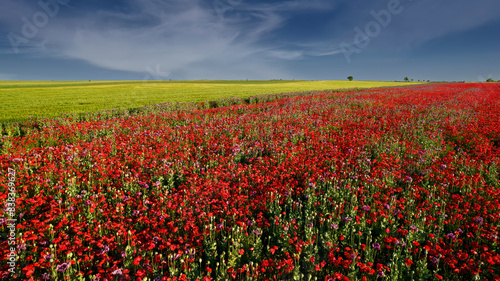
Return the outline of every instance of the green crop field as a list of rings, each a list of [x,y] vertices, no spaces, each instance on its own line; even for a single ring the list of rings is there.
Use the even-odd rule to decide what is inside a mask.
[[[23,121],[30,117],[38,117],[53,118],[65,113],[75,113],[92,112],[109,109],[125,108],[129,109],[151,104],[156,104],[166,102],[187,102],[215,100],[227,97],[246,97],[264,94],[302,91],[350,88],[362,88],[403,85],[409,85],[413,83],[401,82],[344,81],[214,81],[120,81],[40,82],[0,81],[0,123]]]

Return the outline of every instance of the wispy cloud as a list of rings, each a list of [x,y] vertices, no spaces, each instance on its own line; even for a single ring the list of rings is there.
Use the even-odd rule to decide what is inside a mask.
[[[301,51],[290,51],[280,48],[277,42],[269,43],[268,37],[282,26],[293,11],[308,9],[320,9],[330,5],[325,1],[293,1],[258,5],[244,2],[225,14],[223,20],[218,16],[212,5],[206,5],[200,1],[193,0],[181,1],[151,1],[131,0],[129,11],[102,11],[85,14],[80,18],[54,19],[58,22],[51,28],[42,31],[52,55],[82,60],[97,66],[110,69],[137,72],[144,72],[147,67],[160,65],[163,73],[175,73],[179,75],[187,73],[213,73],[213,69],[230,69],[227,73],[237,72],[241,76],[247,76],[266,72],[262,70],[269,67],[276,76],[286,75],[286,70],[266,62],[270,58],[288,60],[302,58]],[[186,70],[195,66],[199,69],[195,70]]]

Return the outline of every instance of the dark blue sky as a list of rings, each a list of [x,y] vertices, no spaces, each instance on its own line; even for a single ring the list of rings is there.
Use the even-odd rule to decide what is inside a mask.
[[[301,0],[279,1],[235,0],[149,0],[78,1],[74,0],[3,0],[0,12],[0,80],[90,80],[197,79],[277,79],[342,80],[352,74],[356,80],[401,80],[406,76],[418,80],[456,80],[479,81],[489,78],[500,80],[500,1],[496,0],[385,0],[381,1],[357,0]]]

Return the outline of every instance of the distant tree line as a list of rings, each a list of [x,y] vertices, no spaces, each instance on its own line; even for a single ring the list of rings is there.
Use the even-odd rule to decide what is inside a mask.
[[[413,82],[415,80],[413,79],[409,79],[408,77],[404,77],[403,81],[404,80],[406,82],[411,82],[409,81]],[[485,81],[488,82],[495,82],[492,78],[489,78]],[[353,76],[349,76],[346,78],[350,81],[353,81]],[[442,81],[442,83],[446,83],[448,81]],[[457,81],[460,82],[465,83],[465,81]],[[427,82],[430,82],[430,80],[427,80]],[[496,81],[496,82],[500,82],[500,80]],[[423,81],[421,82],[425,82],[425,80],[422,80]],[[417,80],[420,82],[421,80]]]

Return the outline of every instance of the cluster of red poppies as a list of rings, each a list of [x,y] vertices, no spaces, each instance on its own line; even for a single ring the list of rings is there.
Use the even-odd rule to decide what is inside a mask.
[[[468,84],[460,83],[374,89],[358,91],[330,91],[277,95],[270,97],[166,107],[152,107],[139,113],[81,121],[65,118],[37,121],[24,125],[33,128],[25,137],[2,137],[1,171],[16,170],[16,270],[13,274],[7,265],[0,267],[0,278],[27,280],[77,279],[79,275],[94,280],[229,280],[319,279],[324,280],[373,280],[387,277],[396,280],[444,278],[500,280],[500,125],[500,83]],[[7,172],[0,174],[0,202],[6,202],[9,182]],[[0,259],[6,261],[12,247],[5,238],[0,243]],[[6,219],[0,219],[2,233],[8,233]],[[3,209],[0,217],[10,217]]]

